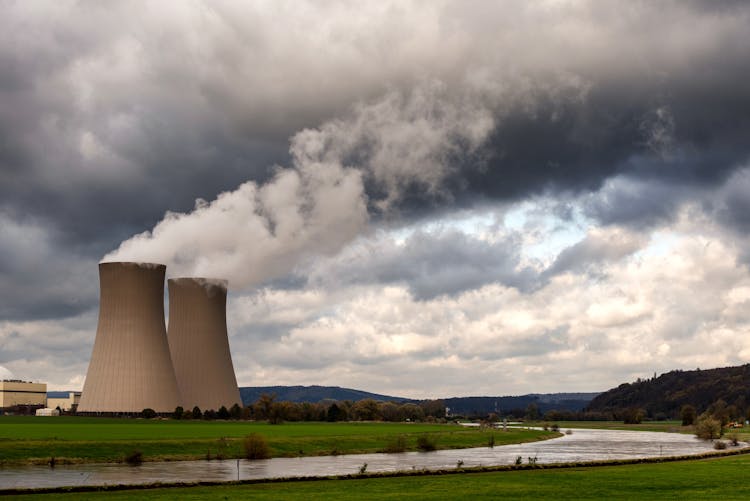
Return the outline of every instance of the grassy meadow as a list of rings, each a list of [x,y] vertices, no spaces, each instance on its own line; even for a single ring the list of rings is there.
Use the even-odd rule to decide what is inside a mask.
[[[416,499],[414,500],[529,499],[584,500],[619,499],[658,500],[669,499],[731,500],[736,499],[750,499],[750,484],[743,481],[750,466],[750,454],[713,459],[664,463],[556,469],[536,469],[530,470],[360,479],[262,483],[98,492],[55,493],[46,495],[57,500],[78,499],[126,499],[157,500],[175,499],[188,500],[218,499],[227,500],[238,499],[259,500],[304,499],[311,501],[328,499],[351,500]],[[13,499],[26,499],[31,496],[18,496]]]
[[[441,449],[487,446],[493,439],[495,445],[527,442],[551,438],[560,434],[535,430],[511,429],[507,431],[469,428],[446,424],[349,422],[327,423],[286,423],[274,426],[263,422],[226,421],[191,421],[71,417],[51,417],[1,416],[0,421],[0,465],[21,464],[45,464],[53,457],[57,463],[94,462],[120,462],[126,456],[136,450],[141,452],[145,461],[243,457],[242,438],[254,432],[266,438],[272,457],[285,457],[380,452],[392,447],[401,436],[406,450],[417,450],[417,438],[426,435]]]
[[[692,425],[688,426],[682,426],[681,421],[673,420],[668,420],[664,421],[647,421],[637,424],[624,424],[623,421],[558,421],[554,423],[558,424],[561,430],[582,428],[589,429],[631,430],[636,431],[670,432],[673,433],[694,433],[694,428]],[[524,423],[524,425],[539,427],[553,423],[553,421],[536,421],[534,422]]]

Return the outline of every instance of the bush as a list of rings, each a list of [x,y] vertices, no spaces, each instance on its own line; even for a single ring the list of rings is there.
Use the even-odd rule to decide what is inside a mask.
[[[727,436],[732,446],[739,446],[739,435],[736,433],[732,433]]]
[[[228,457],[229,442],[226,437],[222,437],[217,440],[217,447],[215,457],[215,459],[222,460]]]
[[[719,440],[714,443],[714,449],[719,450],[723,450],[727,448],[727,443],[723,441]]]
[[[433,451],[437,448],[435,439],[426,434],[424,435],[420,435],[417,439],[417,449],[424,452]]]
[[[173,419],[177,420],[181,420],[182,419],[184,414],[184,408],[178,405],[173,413]]]
[[[645,410],[638,408],[632,407],[625,410],[623,414],[623,418],[624,424],[640,424],[645,416]]]
[[[695,424],[696,416],[696,409],[691,405],[683,405],[681,409],[681,413],[682,425],[686,426]]]
[[[270,457],[270,450],[266,440],[261,434],[254,433],[244,437],[243,446],[246,458],[251,460],[266,459]]]
[[[406,436],[400,435],[389,441],[385,448],[383,452],[390,453],[395,453],[404,452],[406,449]]]
[[[157,414],[153,409],[149,408],[142,409],[141,416],[146,419],[150,419],[154,418],[158,415]]]
[[[695,433],[698,438],[709,440],[721,438],[722,432],[721,422],[707,413],[703,413],[698,419],[695,426]]]
[[[551,431],[555,432],[559,432],[560,427],[559,426],[557,423],[555,423],[550,426]]]
[[[488,447],[490,448],[494,448],[495,442],[495,437],[492,433],[488,439]]]
[[[125,456],[125,462],[129,464],[134,466],[139,465],[143,462],[143,456],[142,452],[138,450],[135,450]]]

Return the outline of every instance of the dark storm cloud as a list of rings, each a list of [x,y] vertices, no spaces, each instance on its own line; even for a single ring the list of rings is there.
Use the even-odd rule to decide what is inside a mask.
[[[632,77],[621,83],[597,82],[584,103],[539,101],[532,113],[518,110],[500,119],[486,146],[486,156],[478,169],[464,164],[451,181],[460,195],[470,200],[479,194],[489,198],[519,199],[532,193],[563,191],[584,192],[598,189],[612,176],[629,176],[649,191],[656,192],[662,184],[686,188],[719,186],[734,170],[748,163],[750,152],[746,138],[750,136],[750,91],[747,86],[736,84],[750,79],[750,65],[747,58],[724,58],[714,53],[715,62],[708,58],[691,70],[718,76],[711,78],[696,77],[689,73],[677,73],[636,93],[630,86],[643,86]],[[650,199],[641,194],[626,193],[615,197],[637,196],[647,203],[633,207],[630,200],[612,201],[606,211],[599,207],[595,214],[608,221],[661,218],[671,211],[670,200]],[[653,96],[666,96],[655,101]]]
[[[0,320],[11,320],[63,318],[79,314],[92,308],[95,304],[97,283],[96,268],[87,260],[59,251],[60,245],[51,237],[56,232],[30,224],[19,224],[5,217],[0,213],[0,306]]]
[[[750,232],[750,168],[746,168],[735,173],[723,189],[718,194],[717,201],[708,209],[717,214],[719,220],[730,227],[746,235]]]
[[[591,216],[604,223],[623,223],[636,227],[667,220],[686,193],[719,185],[748,161],[750,129],[750,34],[750,8],[744,3],[652,2],[589,2],[541,7],[526,2],[489,4],[459,1],[421,5],[315,5],[310,9],[283,6],[251,7],[216,2],[209,4],[58,3],[4,2],[0,26],[0,211],[14,224],[31,215],[30,231],[41,231],[54,272],[30,274],[13,242],[1,244],[5,260],[2,292],[45,283],[44,275],[70,282],[79,269],[66,263],[93,262],[131,235],[153,227],[167,211],[188,211],[197,197],[209,200],[249,179],[263,183],[273,176],[272,164],[290,165],[287,139],[305,127],[318,128],[344,164],[363,170],[367,201],[375,219],[394,210],[407,219],[486,199],[517,200],[537,193],[583,193],[605,187],[586,203]],[[529,279],[513,275],[514,257],[483,243],[460,246],[448,238],[433,242],[429,253],[415,241],[410,253],[425,260],[422,270],[398,267],[414,293],[422,299],[462,291],[494,279],[523,288]],[[5,300],[6,317],[56,316],[77,313],[91,299],[49,286],[26,305]],[[729,227],[744,228],[747,196],[730,189],[716,213]],[[398,280],[382,270],[379,282]]]
[[[577,272],[585,272],[605,263],[617,261],[641,249],[644,243],[642,238],[622,232],[612,233],[590,234],[585,238],[561,251],[549,268],[541,275],[545,279],[558,274],[570,271]]]
[[[343,255],[318,265],[312,271],[311,281],[315,285],[333,283],[342,285],[365,284],[405,284],[416,300],[430,300],[443,295],[451,296],[496,282],[525,291],[530,290],[536,283],[537,275],[535,271],[520,265],[518,242],[514,242],[512,238],[495,243],[485,241],[455,230],[445,230],[434,233],[419,231],[410,236],[401,244],[391,241],[373,241],[346,250]]]
[[[638,179],[632,176],[619,176],[608,180],[604,184],[599,190],[584,197],[583,208],[586,214],[603,224],[611,224],[624,225],[634,228],[644,228],[667,222],[672,216],[675,209],[687,199],[707,195],[696,185],[687,186],[677,183],[668,183],[661,180]]]

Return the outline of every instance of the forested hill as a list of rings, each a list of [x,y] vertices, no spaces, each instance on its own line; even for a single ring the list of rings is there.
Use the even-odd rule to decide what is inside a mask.
[[[476,397],[456,397],[443,399],[451,414],[469,416],[478,416],[490,414],[524,416],[532,405],[536,408],[535,412],[541,415],[551,410],[577,412],[584,409],[598,393],[557,393],[555,394],[529,394],[520,396]]]
[[[359,390],[334,386],[280,386],[246,387],[239,388],[243,404],[248,405],[257,401],[261,394],[275,395],[277,401],[302,402],[320,402],[325,400],[338,401],[358,401],[366,399],[372,399],[377,401],[404,402],[414,402],[414,400],[398,397],[377,394]]]
[[[535,405],[539,413],[543,413],[551,409],[573,411],[581,411],[598,393],[558,393],[554,394],[534,394],[519,396],[454,397],[442,399],[453,415],[486,415],[493,412],[501,414],[515,413],[522,416],[530,404]],[[354,389],[328,386],[267,386],[263,387],[240,387],[240,394],[245,406],[257,401],[261,394],[275,395],[277,401],[301,402],[342,401],[350,401],[354,402],[366,399],[402,403],[419,401],[401,397],[382,395]]]
[[[649,380],[639,380],[633,383],[626,383],[601,394],[590,402],[587,411],[619,414],[624,410],[630,408],[644,409],[649,417],[678,417],[682,406],[688,404],[693,406],[700,413],[719,400],[723,400],[729,406],[735,405],[739,415],[745,415],[750,401],[750,364],[740,366],[701,370],[681,371],[675,370]]]

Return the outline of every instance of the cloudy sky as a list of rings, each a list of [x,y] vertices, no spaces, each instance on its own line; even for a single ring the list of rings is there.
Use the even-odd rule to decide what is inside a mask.
[[[0,0],[0,375],[49,382],[49,389],[81,389],[97,325],[99,261],[129,260],[165,263],[168,277],[192,275],[228,278],[230,342],[239,385],[337,385],[415,398],[604,390],[620,383],[666,371],[741,364],[750,361],[750,8],[745,2],[654,1],[419,1],[117,2]]]

